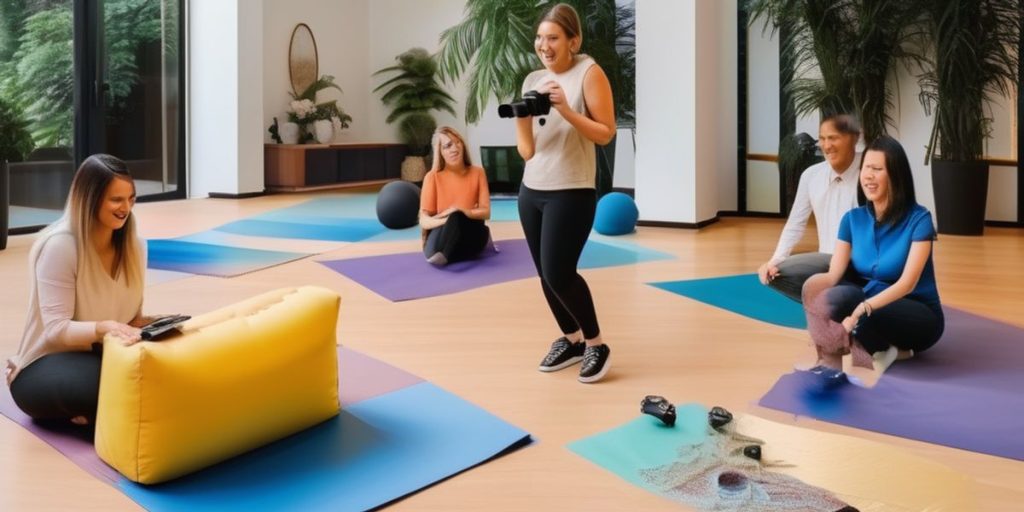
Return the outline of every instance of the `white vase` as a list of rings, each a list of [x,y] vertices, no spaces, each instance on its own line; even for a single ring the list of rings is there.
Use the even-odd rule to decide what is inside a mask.
[[[283,144],[297,144],[299,137],[299,127],[297,123],[290,122],[279,123],[279,135]]]
[[[334,137],[334,141],[339,141],[341,133],[343,129],[342,124],[340,118],[336,117],[332,117],[331,122],[333,130]]]
[[[322,144],[329,144],[334,136],[334,132],[332,124],[330,120],[318,120],[313,123],[314,127],[314,136],[317,141]]]

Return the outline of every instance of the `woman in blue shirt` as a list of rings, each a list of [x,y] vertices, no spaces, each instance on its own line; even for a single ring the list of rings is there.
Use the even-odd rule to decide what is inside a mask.
[[[848,212],[841,220],[836,248],[831,260],[829,272],[813,276],[803,287],[803,296],[810,334],[816,346],[818,361],[814,371],[833,378],[841,377],[843,355],[851,352],[853,367],[873,368],[874,372],[857,374],[865,385],[873,385],[883,370],[896,359],[909,357],[930,347],[938,341],[944,329],[944,318],[936,285],[932,256],[932,245],[936,235],[930,212],[916,202],[911,169],[903,147],[894,138],[883,136],[868,144],[862,157],[859,193],[867,203]],[[843,279],[849,265],[853,271]]]

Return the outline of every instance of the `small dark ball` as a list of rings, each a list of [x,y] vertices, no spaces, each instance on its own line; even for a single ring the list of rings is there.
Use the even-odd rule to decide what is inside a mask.
[[[756,460],[761,461],[761,447],[757,445],[751,445],[744,447],[743,452],[744,456]]]

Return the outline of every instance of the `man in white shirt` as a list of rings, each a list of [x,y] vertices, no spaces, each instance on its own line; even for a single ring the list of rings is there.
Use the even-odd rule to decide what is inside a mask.
[[[811,275],[828,271],[831,257],[837,238],[840,221],[845,213],[858,205],[859,171],[856,160],[856,145],[860,136],[860,127],[855,118],[848,114],[833,114],[822,119],[819,131],[819,144],[826,161],[811,166],[803,172],[800,178],[793,206],[771,259],[759,267],[758,274],[760,281],[799,303],[803,284]],[[817,227],[820,252],[791,255],[792,249],[802,239],[809,216],[813,212]]]

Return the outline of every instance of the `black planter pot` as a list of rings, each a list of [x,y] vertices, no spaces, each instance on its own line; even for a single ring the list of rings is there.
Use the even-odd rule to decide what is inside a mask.
[[[933,160],[931,170],[938,232],[943,234],[979,236],[983,234],[987,197],[989,173],[989,164],[983,161],[961,162],[938,160]]]

